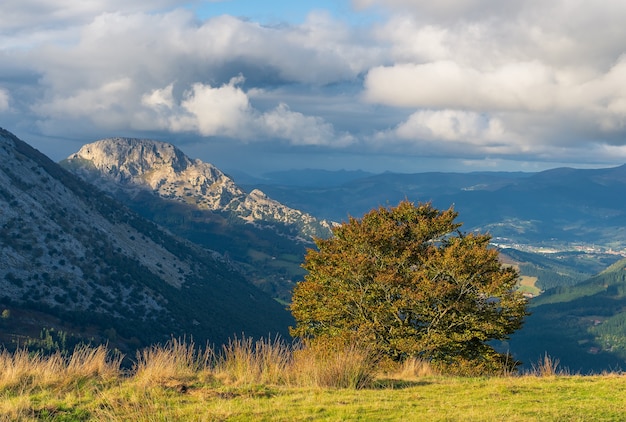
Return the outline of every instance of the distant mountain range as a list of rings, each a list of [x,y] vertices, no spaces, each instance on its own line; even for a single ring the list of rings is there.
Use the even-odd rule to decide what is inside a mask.
[[[108,341],[111,345],[125,350],[167,339],[171,336],[192,336],[198,342],[222,343],[234,335],[265,336],[272,333],[286,335],[291,318],[285,308],[246,280],[224,257],[175,236],[123,206],[93,186],[82,181],[7,131],[0,129],[0,305],[3,317],[0,321],[0,341],[6,345],[24,344],[28,336],[37,337],[41,329],[50,327],[98,341]],[[136,175],[136,169],[129,168],[129,177]]]
[[[459,213],[459,221],[466,223],[462,229],[487,231],[504,246],[532,245],[558,249],[566,245],[593,245],[619,250],[626,249],[626,165],[613,168],[588,170],[564,168],[534,173],[487,172],[483,173],[429,173],[403,174],[387,173],[354,179],[335,186],[327,184],[319,185],[313,181],[307,186],[289,184],[284,179],[299,180],[302,171],[283,173],[281,179],[269,178],[262,182],[243,185],[247,189],[261,189],[277,200],[287,205],[333,221],[345,221],[349,215],[359,217],[374,207],[393,205],[404,199],[419,202],[432,202],[437,208],[445,209],[452,205]]]

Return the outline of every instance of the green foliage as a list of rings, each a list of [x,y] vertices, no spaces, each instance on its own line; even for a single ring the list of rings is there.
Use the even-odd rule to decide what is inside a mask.
[[[490,238],[481,234],[463,234],[458,230],[461,224],[453,222],[458,214],[451,209],[440,211],[427,204],[416,205],[404,200],[395,208],[379,208],[368,213],[360,220],[352,218],[334,230],[334,238],[315,240],[319,250],[309,250],[303,266],[309,273],[295,288],[291,309],[297,323],[291,334],[303,337],[336,336],[357,338],[373,346],[378,352],[398,360],[412,356],[427,359],[442,366],[453,366],[469,362],[489,372],[513,365],[512,360],[496,352],[488,343],[492,340],[503,340],[520,327],[526,314],[526,301],[515,289],[518,275],[514,269],[502,266],[498,259],[498,252],[488,247]]]

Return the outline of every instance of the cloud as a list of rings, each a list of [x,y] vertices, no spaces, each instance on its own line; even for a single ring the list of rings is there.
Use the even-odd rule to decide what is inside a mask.
[[[174,132],[194,132],[204,136],[223,136],[246,141],[259,141],[275,139],[282,139],[293,145],[321,145],[344,146],[354,141],[348,134],[336,134],[332,125],[320,118],[292,111],[287,104],[282,103],[273,109],[263,112],[252,107],[248,96],[241,87],[245,80],[241,75],[231,79],[228,83],[218,87],[197,83],[189,90],[184,92],[182,100],[178,103],[173,96],[173,83],[162,89],[157,89],[143,96],[141,103],[158,115],[157,121],[161,128]],[[148,117],[149,124],[154,125],[155,120]]]
[[[385,151],[403,156],[447,154],[480,162],[486,155],[528,161],[568,157],[573,160],[626,160],[622,147],[626,142],[626,24],[626,2],[601,0],[592,5],[575,0],[496,2],[489,0],[352,0],[357,11],[367,8],[367,19],[339,19],[323,11],[315,11],[299,24],[266,25],[229,14],[202,19],[193,13],[198,3],[175,0],[91,0],[9,0],[0,2],[0,107],[23,127],[38,127],[43,137],[64,135],[70,126],[75,137],[122,135],[184,138],[203,137],[207,146],[216,138],[229,138],[228,145],[257,143],[277,148],[369,154],[375,155]]]
[[[393,10],[402,14],[410,13],[420,17],[425,20],[447,21],[456,19],[467,20],[473,20],[478,18],[499,15],[503,13],[510,13],[520,7],[520,4],[529,3],[529,1],[507,2],[495,2],[492,0],[441,0],[435,1],[421,0],[353,0],[353,3],[357,9],[365,9],[374,6],[379,6]]]
[[[532,147],[537,154],[543,148],[539,145],[535,145],[527,138],[506,128],[505,123],[499,118],[480,113],[461,110],[443,109],[445,110],[421,110],[413,113],[404,121],[392,129],[379,132],[368,141],[380,149],[429,156],[445,156],[458,158],[495,155],[507,157],[525,153]]]
[[[264,129],[268,136],[277,138],[290,140],[292,144],[299,145],[326,145],[336,147],[346,146],[354,143],[357,140],[351,135],[346,133],[342,134],[336,134],[333,126],[322,119],[314,116],[306,116],[300,112],[292,112],[286,104],[282,103],[274,109],[261,115],[258,120],[259,125]]]
[[[191,90],[186,92],[180,106],[185,113],[172,116],[170,129],[175,132],[186,131],[195,131],[205,136],[223,135],[233,137],[239,136],[247,138],[246,122],[251,111],[250,103],[247,96],[238,85],[243,82],[243,77],[235,77],[227,84],[216,88],[199,83],[194,84]]]
[[[378,60],[379,51],[368,47],[366,38],[349,30],[347,26],[324,13],[313,13],[301,25],[270,27],[226,15],[200,21],[190,11],[181,9],[156,13],[131,13],[129,8],[102,7],[99,14],[97,5],[84,12],[84,16],[95,14],[72,33],[73,39],[66,33],[43,30],[50,38],[31,35],[28,42],[16,40],[3,50],[19,74],[36,74],[36,85],[30,88],[23,100],[28,107],[21,112],[34,114],[40,129],[48,135],[62,135],[69,125],[93,125],[93,132],[149,132],[163,131],[196,134],[206,137],[227,137],[243,141],[279,139],[289,145],[323,145],[344,146],[354,142],[354,137],[346,132],[336,132],[332,124],[319,116],[305,111],[310,100],[296,95],[275,99],[271,102],[261,98],[264,92],[280,92],[283,86],[324,86],[355,78]],[[254,107],[247,92],[242,89],[244,75],[252,93],[260,99]],[[158,4],[165,6],[175,3],[164,1]]]
[[[502,142],[504,135],[503,123],[496,119],[491,119],[476,113],[456,110],[443,110],[439,111],[423,110],[412,114],[407,121],[398,126],[395,132],[400,139],[419,139],[449,141],[461,141],[480,144],[496,141]]]
[[[439,61],[423,64],[403,64],[371,68],[365,80],[365,91],[366,99],[373,102],[402,107],[427,107],[481,110],[514,110],[539,111],[551,108],[556,100],[554,76],[552,70],[537,62],[511,63],[496,69],[485,70],[462,66],[452,61]]]
[[[131,1],[119,0],[92,0],[88,1],[74,0],[3,0],[0,6],[0,14],[3,18],[0,22],[0,32],[11,31],[21,32],[27,30],[31,31],[35,28],[51,28],[72,25],[77,25],[89,22],[96,16],[106,13],[118,12],[123,13],[135,13],[147,10],[160,10],[192,3],[188,1],[174,0],[135,0]]]
[[[622,23],[626,15],[626,3],[604,0],[594,7],[587,7],[573,0],[558,0],[554,2],[521,1],[502,6],[480,0],[429,2],[396,0],[384,1],[364,0],[354,2],[359,7],[382,7],[390,10],[391,17],[375,30],[379,39],[390,44],[391,62],[371,67],[365,76],[363,98],[373,104],[416,111],[393,130],[380,132],[396,136],[398,141],[407,141],[408,132],[421,140],[422,148],[437,135],[447,146],[456,135],[461,154],[471,155],[492,152],[544,159],[548,156],[607,160],[626,159],[609,156],[600,145],[618,145],[626,143],[626,90],[624,86],[626,51],[620,40],[626,38],[626,28]],[[497,123],[505,133],[500,138],[502,144],[494,149],[491,131],[466,130],[472,115]],[[436,149],[440,147],[433,143],[428,147]],[[580,154],[585,149],[590,155]]]
[[[58,93],[51,97],[36,103],[32,107],[32,111],[41,118],[38,122],[41,129],[47,134],[66,136],[67,128],[73,126],[79,121],[81,127],[89,123],[97,128],[115,131],[125,130],[133,126],[133,112],[134,94],[136,87],[131,78],[123,77],[119,79],[107,81],[95,87],[80,89],[66,96]]]

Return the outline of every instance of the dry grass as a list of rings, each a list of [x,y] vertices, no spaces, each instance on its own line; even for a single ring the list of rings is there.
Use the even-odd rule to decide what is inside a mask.
[[[378,371],[378,358],[369,349],[355,342],[334,342],[330,339],[308,342],[293,352],[293,362],[289,372],[292,385],[330,388],[363,388],[371,385]]]
[[[145,385],[153,383],[160,384],[172,382],[187,382],[194,379],[210,370],[211,362],[214,358],[213,350],[207,347],[204,351],[197,349],[193,343],[178,339],[172,339],[164,345],[156,345],[137,352],[135,365],[133,367],[132,374],[135,381]]]
[[[32,354],[25,350],[21,349],[13,353],[9,353],[5,350],[0,353],[0,389],[20,388],[22,390],[54,385],[65,386],[86,378],[112,379],[119,377],[122,355],[112,356],[104,345],[94,348],[79,345],[69,357],[65,357],[58,352],[49,356],[44,356],[38,353]]]
[[[236,338],[223,347],[221,354],[218,358],[214,370],[218,378],[223,379],[230,383],[237,384],[251,384],[255,383],[272,384],[284,384],[288,378],[288,374],[292,361],[290,346],[279,338],[272,339],[262,339],[255,341],[245,337],[240,339]]]
[[[357,343],[325,340],[292,345],[277,338],[272,340],[234,339],[217,353],[211,348],[201,349],[186,341],[172,340],[164,345],[147,348],[137,354],[135,366],[129,371],[120,370],[121,356],[110,353],[105,347],[90,348],[78,347],[71,356],[29,354],[23,350],[0,353],[0,420],[140,420],[309,420],[348,420],[359,414],[370,421],[383,418],[400,419],[411,415],[424,421],[440,414],[440,420],[536,420],[535,416],[550,412],[548,419],[570,419],[581,412],[603,411],[607,420],[615,420],[626,404],[614,385],[626,386],[626,377],[615,373],[599,377],[570,376],[567,372],[559,369],[558,360],[545,355],[531,372],[514,376],[470,377],[444,376],[427,362],[419,359],[409,359],[399,364],[386,363]],[[554,410],[563,401],[563,406]]]
[[[569,371],[559,368],[560,360],[551,357],[546,353],[536,364],[532,364],[532,368],[529,374],[539,377],[551,377],[559,375],[569,375]]]
[[[414,380],[419,378],[428,377],[439,375],[439,373],[429,362],[419,358],[413,357],[401,362],[395,371],[388,373],[389,378],[393,378],[407,380]]]
[[[152,385],[189,385],[195,382],[234,386],[251,385],[268,385],[300,387],[337,388],[362,388],[371,386],[377,377],[409,380],[444,375],[440,370],[427,361],[412,357],[400,363],[382,365],[378,357],[360,344],[353,342],[336,342],[325,340],[294,344],[289,344],[278,338],[254,340],[246,337],[232,340],[217,353],[210,347],[198,348],[191,342],[173,339],[163,345],[156,345],[137,352],[135,363],[130,371],[121,371],[122,356],[109,352],[105,346],[93,347],[77,347],[71,355],[66,356],[56,353],[48,356],[29,354],[25,349],[10,353],[5,350],[0,353],[0,391],[30,391],[37,388],[52,387],[63,389],[87,379],[103,382],[114,382],[121,379],[130,380],[136,385],[144,387]],[[558,360],[546,355],[525,375],[540,377],[568,375],[568,371],[561,369]],[[504,376],[519,375],[505,372]]]

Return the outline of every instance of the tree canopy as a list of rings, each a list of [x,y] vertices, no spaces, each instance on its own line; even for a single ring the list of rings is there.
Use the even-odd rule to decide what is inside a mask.
[[[526,300],[515,289],[519,275],[513,268],[501,265],[497,250],[489,246],[490,235],[474,233],[465,234],[460,231],[461,224],[454,222],[458,214],[451,208],[442,212],[427,204],[415,205],[407,200],[395,207],[374,209],[359,219],[352,218],[334,229],[332,238],[316,240],[317,250],[308,250],[303,267],[309,272],[294,290],[291,307],[297,325],[290,330],[294,336],[313,338],[324,336],[357,338],[389,357],[399,360],[412,356],[446,364],[460,361],[500,368],[508,356],[497,353],[488,342],[503,339],[521,327],[526,314]]]

